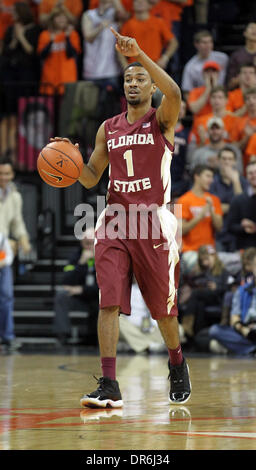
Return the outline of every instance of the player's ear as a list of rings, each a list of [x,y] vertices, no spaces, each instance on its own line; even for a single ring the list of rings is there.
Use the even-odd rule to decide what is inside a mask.
[[[152,96],[154,94],[157,89],[157,87],[155,83],[152,83],[152,89],[151,87],[152,92]]]

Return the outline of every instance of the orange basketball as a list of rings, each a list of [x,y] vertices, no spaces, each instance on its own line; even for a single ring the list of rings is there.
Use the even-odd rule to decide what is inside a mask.
[[[84,165],[83,158],[77,147],[70,143],[65,141],[56,141],[48,144],[42,149],[38,157],[37,164],[38,171],[42,179],[49,185],[56,187],[67,187],[75,183],[80,176]]]

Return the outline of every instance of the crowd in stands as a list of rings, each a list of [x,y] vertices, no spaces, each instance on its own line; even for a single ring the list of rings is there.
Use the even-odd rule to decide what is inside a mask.
[[[181,320],[188,342],[209,349],[234,351],[232,340],[237,346],[237,335],[249,342],[242,351],[255,351],[256,347],[254,328],[256,324],[256,252],[251,252],[250,280],[245,279],[243,260],[249,250],[256,250],[256,17],[249,16],[239,45],[229,54],[215,48],[213,32],[209,28],[209,2],[205,0],[30,0],[25,1],[1,0],[0,5],[0,146],[1,158],[10,154],[15,164],[16,137],[18,104],[23,91],[24,82],[37,82],[37,93],[42,96],[58,95],[65,100],[68,95],[70,84],[90,81],[100,90],[98,105],[106,95],[106,91],[114,92],[121,109],[125,109],[122,87],[122,70],[133,58],[127,59],[117,53],[115,46],[115,38],[109,29],[111,25],[122,34],[135,37],[142,48],[150,57],[175,78],[181,88],[183,98],[175,136],[175,147],[172,165],[172,200],[182,206],[181,284],[179,297]],[[182,63],[183,29],[187,17],[194,24],[193,45],[193,51],[186,63]],[[8,82],[16,83],[13,94],[8,93]],[[230,318],[224,326],[221,322],[227,311]],[[99,119],[108,117],[105,107]],[[229,336],[227,342],[222,339],[226,331]],[[203,342],[199,335],[203,330],[205,334]]]

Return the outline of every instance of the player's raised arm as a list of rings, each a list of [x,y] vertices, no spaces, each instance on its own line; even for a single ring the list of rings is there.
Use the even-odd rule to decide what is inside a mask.
[[[96,185],[99,181],[104,171],[109,163],[106,141],[105,140],[105,136],[104,121],[99,128],[96,137],[95,147],[93,152],[89,160],[88,164],[84,164],[84,166],[80,176],[78,180],[82,185],[89,189]],[[70,140],[66,138],[55,137],[52,141],[64,140],[70,142]],[[77,146],[79,144],[74,144]]]
[[[140,62],[142,66],[146,69],[154,82],[164,95],[161,103],[157,111],[157,118],[167,132],[172,127],[174,127],[177,121],[181,102],[181,94],[179,86],[175,82],[166,72],[147,56],[139,46],[134,38],[131,38],[121,35],[111,27],[110,29],[116,38],[116,50],[127,57],[134,57],[136,61]]]

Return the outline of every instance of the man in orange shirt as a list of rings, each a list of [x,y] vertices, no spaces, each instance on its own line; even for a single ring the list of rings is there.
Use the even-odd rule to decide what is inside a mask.
[[[220,198],[208,192],[213,181],[214,173],[212,169],[204,165],[199,165],[194,169],[193,176],[193,184],[192,188],[178,199],[177,204],[182,204],[182,263],[184,271],[193,265],[197,259],[197,251],[201,245],[208,245],[215,246],[215,232],[221,231],[223,220],[223,215]]]
[[[150,6],[147,0],[134,0],[133,6],[134,10],[134,14],[132,18],[123,24],[120,33],[124,36],[130,36],[135,38],[139,45],[149,57],[161,67],[165,69],[171,57],[172,57],[178,46],[178,42],[173,34],[168,28],[164,20],[160,18],[155,17],[150,14]],[[134,58],[128,58],[128,61],[125,57],[120,55],[120,60],[124,68],[130,63],[134,61]]]
[[[243,157],[244,169],[250,160],[249,156],[252,155],[252,145],[251,140],[254,136],[256,132],[256,87],[250,89],[245,92],[244,97],[247,113],[242,117],[237,117],[236,125],[232,127],[231,137],[234,142],[240,149],[243,153]]]
[[[193,113],[194,117],[198,117],[204,115],[212,113],[212,108],[211,104],[209,100],[210,94],[214,87],[218,85],[220,66],[217,62],[209,61],[204,64],[203,69],[203,76],[205,83],[205,85],[201,87],[197,87],[191,90],[188,95],[187,102],[189,109]]]
[[[256,86],[256,69],[255,65],[251,64],[245,64],[240,67],[239,77],[238,75],[239,83],[239,87],[229,92],[228,97],[228,103],[229,109],[233,112],[238,116],[243,116],[247,110],[245,105],[244,96],[245,92],[249,89]]]
[[[191,142],[195,141],[197,145],[204,145],[208,143],[207,124],[209,120],[213,117],[218,117],[222,119],[226,133],[225,138],[225,142],[232,142],[233,138],[231,137],[231,133],[236,123],[239,118],[230,112],[228,108],[228,96],[227,92],[223,86],[219,85],[211,90],[210,95],[209,101],[212,108],[212,112],[198,117],[194,119],[194,122],[191,130],[190,139]]]

